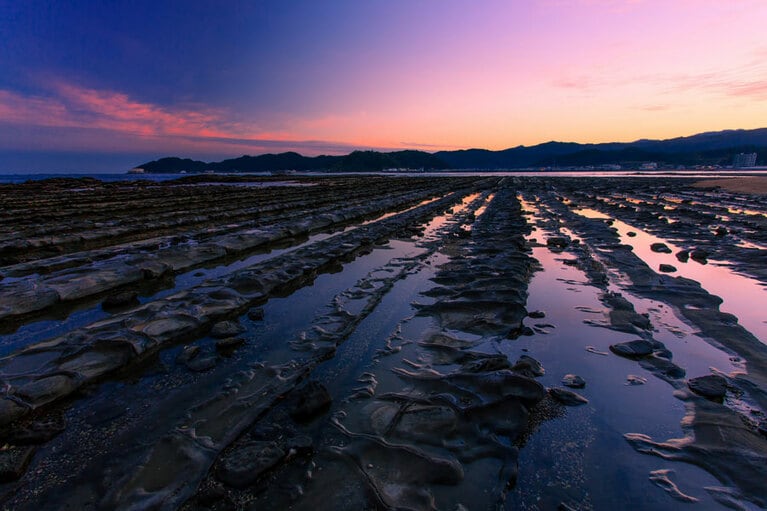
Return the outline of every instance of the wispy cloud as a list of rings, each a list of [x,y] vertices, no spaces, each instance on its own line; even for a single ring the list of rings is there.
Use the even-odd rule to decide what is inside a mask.
[[[0,124],[30,127],[50,133],[51,129],[64,129],[61,133],[63,137],[71,136],[82,141],[84,131],[105,133],[143,140],[155,148],[164,139],[170,149],[174,147],[187,147],[189,143],[203,143],[210,148],[217,147],[222,150],[301,150],[312,153],[326,152],[333,153],[345,152],[355,147],[353,144],[320,140],[305,140],[289,132],[265,130],[256,123],[236,120],[230,112],[210,108],[205,106],[176,108],[139,101],[121,92],[88,88],[62,82],[53,84],[45,94],[32,95],[0,89]],[[312,120],[298,121],[296,125],[311,124]]]

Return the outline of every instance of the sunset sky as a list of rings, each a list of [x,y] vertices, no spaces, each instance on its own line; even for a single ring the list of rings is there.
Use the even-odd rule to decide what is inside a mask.
[[[643,138],[668,138],[706,131],[767,126],[767,0],[344,0],[216,1],[0,0],[0,172],[65,171],[122,171],[144,161],[170,155],[209,160],[293,149],[307,155],[345,153],[356,148],[390,150],[409,148],[431,151],[475,147],[499,149],[554,140],[582,142],[628,141]]]

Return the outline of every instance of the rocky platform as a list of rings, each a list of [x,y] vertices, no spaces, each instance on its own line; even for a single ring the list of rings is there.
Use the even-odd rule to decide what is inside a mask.
[[[290,182],[241,178],[215,184],[202,177],[167,183],[115,183],[62,179],[1,187],[0,279],[0,428],[0,502],[8,509],[142,509],[225,510],[276,509],[601,509],[607,506],[675,510],[680,502],[703,509],[767,507],[763,484],[767,474],[767,350],[759,321],[717,282],[721,272],[753,302],[764,298],[765,208],[750,196],[693,189],[689,180],[566,178],[385,178],[369,177],[291,178]]]

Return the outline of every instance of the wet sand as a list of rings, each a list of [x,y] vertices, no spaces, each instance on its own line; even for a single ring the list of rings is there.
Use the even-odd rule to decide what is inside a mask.
[[[0,367],[4,387],[0,415],[4,448],[0,450],[0,503],[8,509],[582,509],[677,509],[681,501],[705,509],[767,507],[767,318],[751,305],[766,302],[767,210],[758,197],[679,178],[426,178],[328,177],[210,183],[198,176],[177,182],[104,184],[90,180],[58,180],[0,187],[4,220],[0,238]]]
[[[732,178],[709,179],[697,182],[693,185],[698,188],[720,188],[729,192],[736,193],[741,193],[759,195],[767,195],[767,177],[736,177]]]

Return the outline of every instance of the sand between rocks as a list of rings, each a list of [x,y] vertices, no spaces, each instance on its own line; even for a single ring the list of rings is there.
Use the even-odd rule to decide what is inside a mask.
[[[760,195],[767,195],[767,176],[755,176],[753,177],[738,177],[728,178],[708,179],[696,182],[692,185],[697,188],[702,188],[719,187],[727,191],[737,193],[746,193]]]

